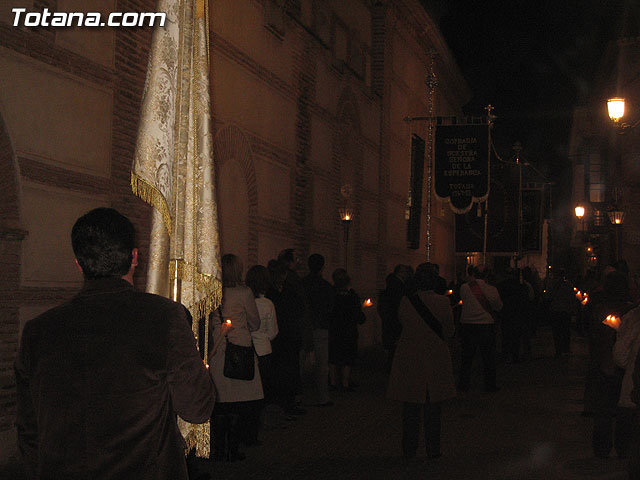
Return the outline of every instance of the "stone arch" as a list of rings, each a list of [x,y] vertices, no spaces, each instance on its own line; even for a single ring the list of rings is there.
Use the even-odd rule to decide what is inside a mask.
[[[357,100],[353,91],[349,86],[341,94],[338,104],[338,121],[341,126],[349,126],[355,129],[359,135],[361,132],[360,114]]]
[[[20,227],[21,223],[20,208],[19,179],[17,161],[8,130],[1,112],[0,113],[0,169],[3,173],[0,185],[0,224],[3,230],[10,227],[15,229]]]
[[[258,196],[253,155],[250,142],[241,129],[230,124],[218,130],[214,140],[214,159],[216,170],[220,236],[222,253],[236,253],[244,262],[246,267],[257,262],[258,241],[257,224],[257,218]],[[241,249],[241,243],[246,243],[245,247]]]
[[[361,131],[361,120],[357,99],[351,88],[347,87],[340,96],[338,107],[336,130],[334,138],[333,169],[336,174],[337,183],[335,193],[336,209],[346,203],[340,188],[347,183],[351,186],[352,193],[348,201],[349,205],[354,211],[354,219],[349,228],[348,253],[345,253],[344,243],[340,245],[337,256],[344,266],[345,255],[348,255],[348,262],[356,275],[357,271],[354,267],[358,267],[361,262],[361,249],[357,247],[360,241],[361,199],[363,183],[363,156],[364,146]],[[336,222],[336,233],[338,238],[344,238],[344,233],[338,220]]]

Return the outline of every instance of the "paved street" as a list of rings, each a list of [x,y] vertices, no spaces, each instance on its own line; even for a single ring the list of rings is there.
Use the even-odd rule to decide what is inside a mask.
[[[261,433],[262,446],[244,449],[248,459],[243,462],[215,464],[215,478],[232,480],[259,479],[481,479],[485,480],[518,479],[570,480],[577,479],[626,479],[625,463],[614,457],[605,460],[593,458],[590,445],[591,419],[582,417],[583,378],[586,362],[586,346],[583,338],[574,338],[572,346],[573,354],[569,359],[553,359],[551,336],[547,328],[541,328],[534,342],[533,358],[518,364],[501,364],[499,370],[500,392],[491,394],[482,393],[476,383],[471,392],[448,403],[443,410],[443,458],[429,461],[423,454],[408,464],[400,457],[400,404],[384,399],[386,378],[383,367],[383,352],[375,348],[365,351],[354,376],[359,385],[356,393],[334,393],[335,406],[327,408],[309,407],[307,415],[274,430]],[[5,472],[5,478],[16,478],[15,465]]]
[[[237,463],[215,465],[216,479],[346,479],[512,479],[626,479],[625,464],[615,457],[605,460],[594,458],[591,453],[591,419],[582,417],[583,378],[586,364],[586,342],[580,338],[574,339],[572,347],[574,354],[568,359],[554,359],[550,331],[541,327],[535,340],[532,359],[515,365],[502,364],[499,370],[500,392],[491,394],[482,393],[478,384],[469,393],[450,402],[443,410],[443,458],[428,461],[424,454],[411,463],[405,463],[400,456],[400,404],[384,399],[386,376],[383,372],[383,352],[373,349],[366,352],[355,375],[359,385],[357,393],[335,393],[335,406],[328,408],[308,407],[308,414],[280,429],[262,433],[263,446],[246,450],[247,460]]]

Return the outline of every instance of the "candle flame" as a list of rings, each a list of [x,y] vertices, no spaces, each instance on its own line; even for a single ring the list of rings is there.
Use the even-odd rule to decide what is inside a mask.
[[[372,306],[372,300],[369,298],[367,298],[364,302],[364,304],[363,302],[364,307],[368,307]]]
[[[449,289],[447,292],[448,296],[449,295],[453,294],[453,290]]]
[[[616,330],[618,330],[620,323],[620,318],[615,315],[608,315],[602,323]]]

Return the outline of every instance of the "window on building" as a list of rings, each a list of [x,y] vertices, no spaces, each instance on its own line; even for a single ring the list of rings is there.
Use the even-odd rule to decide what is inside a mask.
[[[284,0],[268,0],[265,5],[265,19],[266,27],[280,38],[284,37],[285,29],[285,4]]]
[[[360,79],[364,79],[366,74],[367,62],[367,58],[366,53],[364,47],[360,42],[353,38],[352,37],[350,44],[349,65],[352,70]]]
[[[413,134],[411,144],[411,163],[410,180],[408,200],[408,212],[407,237],[408,247],[412,249],[418,249],[420,244],[420,236],[421,214],[423,181],[424,177],[424,169],[425,141],[420,136]]]
[[[331,13],[325,2],[314,2],[314,30],[318,37],[324,45],[328,47],[331,42]]]
[[[602,163],[602,157],[597,154],[589,155],[589,166],[588,170],[589,174],[588,182],[589,186],[589,199],[591,203],[604,203],[605,201],[606,186],[605,181],[604,171]]]

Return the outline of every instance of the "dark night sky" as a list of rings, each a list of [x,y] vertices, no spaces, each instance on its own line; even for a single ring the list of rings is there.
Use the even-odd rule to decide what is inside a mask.
[[[567,145],[573,106],[600,92],[592,91],[592,81],[609,41],[617,38],[624,25],[629,23],[629,10],[638,20],[636,0],[537,0],[512,0],[486,1],[456,0],[444,1],[422,0],[439,21],[440,28],[460,67],[473,93],[472,101],[465,108],[465,114],[483,115],[485,105],[492,104],[498,117],[494,130],[495,142],[502,156],[511,155],[511,146],[517,139],[523,143],[522,156],[558,181],[567,171]],[[608,92],[601,92],[605,99]],[[637,30],[630,35],[639,35]]]

